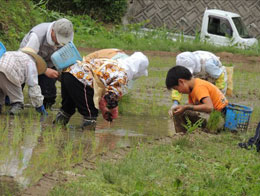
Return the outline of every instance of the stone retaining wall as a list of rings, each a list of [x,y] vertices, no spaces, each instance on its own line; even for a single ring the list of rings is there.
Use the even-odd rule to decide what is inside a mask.
[[[199,29],[200,31],[203,14],[206,8],[211,9],[220,9],[233,12],[240,14],[245,25],[249,27],[249,32],[254,36],[260,37],[260,0],[129,0],[128,12],[127,13],[123,20],[123,23],[137,23],[141,22],[145,20],[149,20],[147,27],[160,27],[164,25],[171,29],[175,29],[177,31],[182,31],[186,34],[194,35]]]

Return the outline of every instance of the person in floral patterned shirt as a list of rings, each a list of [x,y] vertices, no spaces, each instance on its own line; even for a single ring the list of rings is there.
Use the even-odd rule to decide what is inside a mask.
[[[68,68],[61,74],[61,80],[62,106],[56,116],[54,123],[57,123],[65,125],[69,122],[70,117],[76,112],[76,108],[83,117],[82,129],[86,127],[91,128],[95,127],[99,108],[101,111],[104,119],[110,122],[118,116],[118,102],[126,90],[126,86],[129,80],[132,80],[144,75],[148,74],[147,70],[149,62],[147,57],[142,52],[136,52],[130,56],[126,55],[123,51],[116,49],[104,49],[90,54],[82,59],[83,61],[78,62]],[[111,51],[115,53],[115,55],[111,55]],[[112,58],[117,56],[121,56],[118,58]],[[95,55],[97,54],[103,54],[101,55]]]

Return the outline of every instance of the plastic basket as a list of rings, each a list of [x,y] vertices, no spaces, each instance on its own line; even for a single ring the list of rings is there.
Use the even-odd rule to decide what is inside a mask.
[[[83,61],[82,60],[82,56],[81,58],[80,54],[75,46],[72,42],[70,42],[52,54],[51,59],[53,63],[58,70],[61,70],[70,66],[71,65],[75,64],[77,60]]]
[[[1,57],[6,51],[6,49],[2,42],[0,42],[0,59]]]
[[[252,111],[253,111],[252,108],[245,106],[237,104],[228,104],[228,105],[226,108],[225,129],[226,128],[232,131],[246,131],[248,127],[248,126]]]

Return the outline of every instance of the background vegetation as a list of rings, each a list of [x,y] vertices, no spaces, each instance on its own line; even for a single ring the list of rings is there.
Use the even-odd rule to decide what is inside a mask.
[[[121,19],[124,15],[126,11],[127,7],[127,0],[50,0],[46,1],[42,0],[35,0],[33,1],[37,3],[37,5],[45,8],[49,10],[53,10],[58,12],[63,13],[70,15],[74,13],[76,13],[80,15],[87,15],[96,20],[107,22],[120,23]]]
[[[8,50],[14,50],[18,49],[20,41],[21,41],[25,34],[33,26],[45,20],[45,19],[38,9],[34,9],[34,7],[33,3],[27,0],[23,0],[11,1],[0,0],[0,8],[1,12],[0,17],[0,41],[4,43],[4,44]]]
[[[50,0],[46,1],[40,0],[24,0],[10,1],[0,0],[0,8],[2,12],[0,16],[0,39],[5,45],[8,50],[15,50],[19,48],[19,44],[26,33],[34,26],[42,22],[49,22],[64,17],[69,19],[73,22],[75,33],[74,43],[79,47],[104,48],[117,48],[135,50],[178,51],[183,51],[206,50],[214,52],[224,51],[249,55],[259,55],[259,47],[243,50],[231,46],[223,47],[219,47],[200,41],[198,33],[194,40],[185,40],[181,34],[175,42],[169,37],[169,33],[175,33],[174,31],[163,28],[156,29],[145,33],[140,33],[140,29],[149,21],[144,21],[139,24],[132,24],[124,26],[120,24],[121,18],[126,12],[127,0],[111,0],[85,1],[75,0],[71,1],[67,0],[65,1],[57,0],[59,1]],[[106,24],[112,22],[112,24]]]

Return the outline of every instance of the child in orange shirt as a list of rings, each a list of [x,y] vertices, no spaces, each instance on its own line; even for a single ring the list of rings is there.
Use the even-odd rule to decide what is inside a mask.
[[[189,109],[190,110],[199,112],[210,113],[214,110],[217,110],[225,114],[225,108],[228,104],[227,100],[221,91],[215,86],[209,82],[197,78],[193,78],[191,72],[186,68],[182,66],[175,66],[168,71],[166,79],[166,83],[167,89],[172,90],[172,89],[176,90],[181,93],[189,95],[189,104],[185,105],[180,105],[176,106],[172,112],[173,116],[177,118],[176,122],[179,123],[186,122],[182,119],[186,116],[185,115],[179,116]],[[199,118],[194,118],[197,119]],[[197,121],[193,122],[194,123]]]

